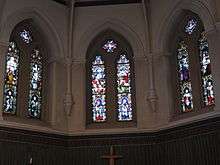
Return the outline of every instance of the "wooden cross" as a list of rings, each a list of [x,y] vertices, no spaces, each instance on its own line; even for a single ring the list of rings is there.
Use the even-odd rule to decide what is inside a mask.
[[[109,165],[115,165],[115,159],[118,159],[123,157],[119,155],[114,155],[114,150],[112,145],[110,148],[110,155],[105,155],[100,158],[107,159],[109,159]]]

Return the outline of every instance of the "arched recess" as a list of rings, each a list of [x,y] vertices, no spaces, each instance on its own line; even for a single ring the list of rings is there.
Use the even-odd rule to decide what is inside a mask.
[[[45,101],[47,105],[46,108],[47,110],[43,111],[43,115],[44,115],[43,121],[48,122],[54,125],[55,119],[56,121],[55,117],[51,117],[56,115],[56,111],[55,107],[57,96],[55,96],[56,91],[56,82],[51,83],[53,82],[52,81],[56,80],[55,74],[51,75],[49,74],[51,73],[55,73],[56,68],[53,67],[52,63],[60,61],[63,59],[65,54],[61,39],[59,35],[54,27],[52,22],[49,19],[43,12],[36,8],[25,8],[23,9],[15,12],[8,16],[2,21],[0,37],[1,41],[6,42],[8,43],[11,34],[15,26],[21,22],[25,20],[31,19],[33,23],[43,38],[45,44],[46,52],[44,52],[47,59],[47,63],[46,68],[48,84],[53,84],[47,89],[48,96],[46,96],[48,100]],[[49,97],[48,95],[50,95],[54,97]],[[44,114],[45,111],[46,112],[47,111],[48,112]]]
[[[74,62],[82,64],[83,72],[84,73],[86,73],[86,68],[84,64],[86,63],[86,56],[88,48],[93,39],[105,30],[110,29],[115,32],[123,36],[127,41],[130,45],[133,52],[134,64],[135,80],[135,84],[139,83],[148,76],[144,73],[137,72],[136,68],[140,67],[140,63],[144,62],[145,59],[146,61],[146,44],[143,43],[146,41],[142,41],[139,35],[128,25],[119,20],[111,18],[108,19],[102,20],[93,24],[86,29],[88,30],[84,32],[82,36],[80,36],[79,42],[75,42],[74,51]],[[83,94],[82,99],[81,97],[82,103],[82,109],[86,110],[86,97],[85,95],[86,91],[86,87],[85,89],[84,86],[80,89]],[[142,94],[144,88],[140,86],[136,86],[136,97],[137,97]],[[86,81],[86,74],[82,74],[84,75],[79,75],[82,77],[81,82],[84,84]],[[136,103],[137,108],[143,100],[139,99]],[[86,123],[86,119],[84,118],[86,115],[84,110],[83,112],[84,120],[83,118],[84,123]],[[139,111],[137,111],[137,115],[140,115]],[[146,80],[147,82],[147,77]],[[138,116],[137,119],[138,121]]]
[[[211,68],[211,64],[209,54],[209,45],[207,39],[205,35],[205,26],[202,20],[199,15],[189,10],[181,10],[181,13],[179,13],[178,18],[173,26],[170,30],[167,42],[169,42],[164,45],[164,49],[170,52],[169,66],[167,66],[170,70],[168,79],[170,86],[167,88],[171,91],[168,91],[169,95],[171,107],[170,112],[172,119],[180,119],[195,116],[202,113],[207,112],[211,112],[214,108],[215,103],[214,100],[213,80]]]
[[[156,52],[169,53],[169,46],[170,36],[172,36],[173,31],[171,30],[175,29],[176,24],[181,16],[183,14],[184,10],[188,10],[192,12],[197,14],[200,18],[204,25],[205,31],[209,31],[214,29],[215,28],[215,24],[214,13],[212,13],[208,6],[202,2],[197,0],[189,1],[184,1],[178,0],[180,1],[176,1],[174,5],[171,5],[171,9],[167,10],[170,11],[167,15],[165,15],[161,22],[159,26],[160,28],[154,41],[154,49],[158,51]]]
[[[86,95],[87,99],[87,106],[86,110],[87,116],[87,128],[100,128],[123,127],[132,127],[136,125],[136,120],[135,81],[134,64],[133,51],[128,41],[121,35],[115,32],[110,29],[106,29],[94,38],[91,42],[87,50],[86,57],[86,73],[87,79],[85,83],[87,90]]]
[[[107,29],[111,29],[111,30],[116,32],[122,35],[122,36],[126,36],[127,41],[130,43],[132,49],[134,54],[134,58],[136,59],[140,58],[144,58],[146,54],[146,49],[143,43],[137,33],[131,28],[126,24],[118,20],[114,19],[107,19],[95,23],[86,29],[89,29],[84,33],[79,42],[76,46],[77,50],[76,48],[74,52],[75,56],[76,57],[72,57],[77,61],[85,61],[86,57],[87,47],[88,49],[89,45],[94,38],[99,34]]]
[[[170,2],[169,8],[167,10],[166,15],[164,15],[158,25],[157,31],[155,37],[153,41],[153,47],[154,51],[159,53],[158,54],[164,59],[164,61],[161,66],[161,67],[165,68],[166,72],[167,73],[165,77],[163,77],[163,82],[166,82],[166,87],[164,92],[167,94],[166,98],[164,102],[162,100],[162,105],[167,105],[167,111],[165,112],[167,116],[167,120],[170,121],[172,117],[171,113],[174,108],[174,102],[172,96],[172,87],[169,85],[171,80],[171,75],[169,74],[173,71],[170,67],[170,60],[173,56],[172,55],[172,44],[170,44],[172,41],[173,33],[176,31],[177,23],[181,18],[181,14],[182,16],[184,12],[184,10],[187,10],[197,14],[200,18],[201,20],[204,24],[205,31],[208,31],[214,29],[215,25],[214,16],[214,14],[207,4],[203,1],[195,0],[185,0],[187,1],[176,0],[178,1]],[[164,97],[162,93],[158,92],[159,97]],[[161,77],[157,77],[157,73],[156,75],[156,80],[161,80]],[[159,86],[164,86],[164,84],[157,81],[159,84]],[[164,116],[165,115],[161,113],[161,115],[163,115]]]
[[[50,54],[49,60],[54,60],[64,58],[63,56],[65,55],[63,46],[61,38],[58,33],[54,27],[55,27],[52,22],[46,15],[47,14],[43,14],[44,12],[37,8],[24,8],[14,12],[10,15],[4,18],[1,22],[0,36],[0,40],[7,43],[9,41],[10,35],[13,30],[14,27],[20,22],[27,19],[32,19],[38,27],[39,31],[41,32],[45,39],[45,41],[48,46],[48,52],[54,52]]]

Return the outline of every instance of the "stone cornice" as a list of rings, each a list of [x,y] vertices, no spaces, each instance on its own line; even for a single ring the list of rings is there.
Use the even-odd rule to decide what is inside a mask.
[[[69,135],[60,135],[52,133],[39,132],[27,130],[6,127],[0,126],[0,141],[11,141],[23,143],[32,143],[42,145],[46,144],[47,145],[54,145],[64,147],[75,147],[92,146],[97,145],[95,146],[106,145],[131,145],[129,144],[136,145],[149,145],[147,144],[153,145],[153,144],[165,142],[184,138],[189,137],[194,137],[192,136],[214,133],[220,130],[220,117],[216,117],[209,119],[182,125],[167,129],[159,130],[155,131],[132,133],[127,133],[113,134],[112,133],[110,137],[109,134],[97,135],[83,135],[79,136]]]

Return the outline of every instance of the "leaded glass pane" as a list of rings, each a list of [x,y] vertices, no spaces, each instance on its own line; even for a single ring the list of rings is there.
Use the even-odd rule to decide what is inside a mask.
[[[213,105],[215,101],[213,86],[213,80],[211,72],[211,64],[210,60],[209,53],[208,43],[206,38],[204,34],[203,33],[199,41],[200,58],[201,74],[202,79],[203,93],[203,99],[205,106]]]
[[[4,92],[3,109],[4,113],[6,113],[15,114],[16,112],[17,91],[18,78],[19,64],[19,51],[16,46],[16,43],[14,42],[10,42],[9,45],[7,54],[6,59],[6,69],[4,87]]]
[[[93,114],[93,121],[96,122],[102,122],[106,121],[106,103],[105,98],[106,88],[105,69],[104,62],[99,54],[95,58],[94,62],[92,64],[92,100],[93,110],[92,108]]]
[[[181,111],[184,112],[192,111],[193,107],[192,87],[191,84],[189,68],[189,56],[187,51],[187,47],[185,43],[182,41],[181,43],[180,41],[180,46],[178,50],[178,65],[179,81],[181,93]]]
[[[115,51],[113,50],[117,48],[117,44],[112,40],[109,40],[109,42],[108,40],[106,44],[104,44],[103,48],[106,52],[111,53]]]
[[[40,118],[41,113],[42,95],[42,58],[40,53],[39,50],[34,50],[31,56],[30,80],[30,84],[29,99],[29,104],[28,113],[30,117],[36,118]]]
[[[193,108],[193,103],[192,90],[191,83],[189,82],[185,83],[184,82],[181,86],[181,100],[182,108],[182,112],[188,112],[192,110]]]
[[[121,54],[119,59],[117,63],[117,78],[118,102],[118,120],[121,121],[128,121],[132,120],[132,109],[131,92],[131,88],[130,69],[130,64],[125,54]]]
[[[28,44],[32,42],[32,38],[29,31],[28,31],[24,29],[24,30],[20,32],[20,36],[23,41]]]
[[[192,34],[194,31],[197,25],[197,21],[193,19],[190,19],[185,27],[185,32],[189,34]]]

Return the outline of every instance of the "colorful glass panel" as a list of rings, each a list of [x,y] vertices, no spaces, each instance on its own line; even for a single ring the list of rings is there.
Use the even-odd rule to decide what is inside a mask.
[[[192,34],[194,31],[197,25],[197,21],[193,19],[190,19],[185,27],[185,32],[189,34]]]
[[[211,64],[209,54],[208,42],[204,34],[202,32],[202,35],[199,41],[200,60],[201,72],[202,81],[203,91],[203,99],[205,106],[213,105],[215,101],[213,86],[213,80],[211,72]]]
[[[192,87],[191,84],[190,78],[189,65],[189,56],[187,51],[187,47],[185,43],[182,41],[181,43],[180,41],[180,46],[178,50],[178,65],[179,81],[181,93],[180,92],[181,98],[181,111],[183,112],[187,112],[192,111],[193,107]]]
[[[4,86],[4,93],[3,108],[3,112],[6,113],[15,114],[16,112],[17,91],[18,78],[19,64],[19,51],[16,46],[16,43],[14,42],[10,42],[9,45],[7,54],[6,59],[6,70]]]
[[[30,76],[30,83],[29,100],[29,104],[28,113],[30,117],[36,118],[40,118],[41,113],[42,95],[42,71],[43,73],[42,66],[42,58],[40,53],[39,50],[34,50],[32,54],[31,55],[31,60],[30,71],[31,69]]]
[[[118,120],[121,121],[131,121],[132,119],[132,107],[131,92],[131,88],[130,69],[130,64],[125,54],[121,54],[119,59],[117,63],[117,79],[118,101]]]
[[[29,31],[28,31],[24,29],[24,30],[20,32],[20,36],[23,41],[28,44],[32,42],[32,38]]]
[[[93,110],[92,108],[93,114],[93,121],[96,122],[102,122],[106,121],[106,102],[105,98],[106,88],[105,69],[104,62],[99,54],[95,58],[94,62],[92,64],[92,100]]]
[[[103,49],[107,51],[106,52],[110,53],[115,52],[113,51],[117,48],[117,44],[112,40],[109,40],[109,42],[108,40],[106,44],[104,44]]]

